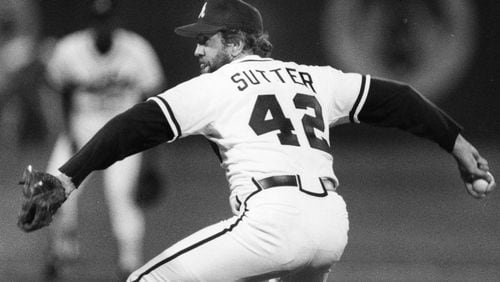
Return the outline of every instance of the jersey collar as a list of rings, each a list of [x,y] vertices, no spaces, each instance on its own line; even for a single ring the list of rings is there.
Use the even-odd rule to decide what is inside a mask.
[[[257,55],[248,55],[241,58],[239,58],[231,62],[232,63],[249,62],[249,61],[253,62],[258,61],[270,61],[273,59],[269,58],[263,58]]]

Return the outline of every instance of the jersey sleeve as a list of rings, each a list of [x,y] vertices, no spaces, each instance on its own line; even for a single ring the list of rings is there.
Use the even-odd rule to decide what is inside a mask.
[[[78,187],[85,178],[93,171],[104,169],[108,167],[117,161],[165,142],[173,138],[173,131],[165,121],[162,111],[158,108],[156,104],[148,101],[137,104],[128,110],[116,116],[106,123],[78,152],[58,169],[71,178],[74,185]]]
[[[378,78],[374,78],[364,105],[359,114],[359,119],[363,122],[375,126],[397,128],[411,133],[418,136],[434,141],[447,151],[452,152],[456,138],[463,129],[459,124],[438,107],[413,88],[407,84]]]
[[[328,84],[326,92],[328,96],[330,108],[328,112],[329,125],[332,126],[348,122],[352,122],[359,123],[358,115],[366,100],[367,95],[370,83],[370,76],[356,73],[346,73],[327,66],[324,71],[328,77],[325,81]]]
[[[210,124],[216,119],[216,114],[224,103],[222,99],[221,91],[214,90],[214,84],[211,80],[211,74],[205,74],[185,82],[158,95],[152,97],[148,99],[157,103],[163,112],[166,119],[173,131],[173,138],[167,142],[171,142],[179,138],[196,134],[207,135],[210,129]]]

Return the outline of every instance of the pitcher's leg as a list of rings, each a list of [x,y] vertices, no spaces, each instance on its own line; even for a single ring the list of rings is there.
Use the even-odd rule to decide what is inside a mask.
[[[141,161],[141,155],[134,155],[116,163],[104,172],[103,177],[106,199],[108,203],[110,215],[110,220],[113,232],[117,240],[118,245],[119,265],[122,271],[132,271],[142,264],[143,250],[143,239],[145,231],[145,219],[142,209],[138,207],[134,200],[133,195],[139,172]]]
[[[277,267],[277,263],[270,260],[266,255],[258,254],[245,246],[245,242],[240,240],[238,235],[234,236],[233,232],[245,223],[236,216],[228,220],[212,225],[197,232],[186,238],[169,248],[136,271],[129,277],[128,281],[224,281],[235,281],[254,276],[260,273],[266,273]]]

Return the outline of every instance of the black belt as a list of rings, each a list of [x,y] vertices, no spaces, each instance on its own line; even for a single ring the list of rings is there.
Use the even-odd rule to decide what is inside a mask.
[[[328,177],[319,177],[318,180],[321,185],[322,185],[323,191],[322,193],[318,193],[305,190],[302,187],[300,177],[299,175],[278,175],[276,176],[272,176],[268,177],[258,180],[253,179],[255,184],[261,189],[263,190],[271,188],[285,186],[289,186],[298,187],[300,191],[311,195],[318,196],[326,196],[328,191],[336,192],[336,183],[332,178]]]

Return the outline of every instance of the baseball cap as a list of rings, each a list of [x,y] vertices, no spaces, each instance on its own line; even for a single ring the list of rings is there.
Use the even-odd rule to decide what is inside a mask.
[[[195,37],[201,34],[213,34],[221,30],[236,29],[249,33],[255,34],[259,34],[263,32],[263,24],[261,14],[256,8],[241,0],[207,0],[203,6],[198,18],[197,22],[176,28],[175,31],[178,35],[186,37]]]

